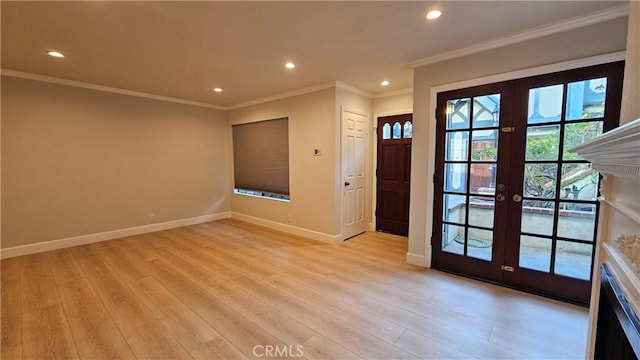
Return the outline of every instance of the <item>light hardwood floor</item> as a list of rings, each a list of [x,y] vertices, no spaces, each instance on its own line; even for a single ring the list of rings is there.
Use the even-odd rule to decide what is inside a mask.
[[[520,292],[405,264],[407,239],[376,233],[367,233],[339,245],[327,245],[233,220],[214,222],[43,253],[2,260],[1,359],[16,359],[195,358],[200,359],[267,358],[267,344],[276,348],[281,358],[303,354],[305,358],[322,359],[470,359],[547,359],[584,358],[588,314],[586,309]]]

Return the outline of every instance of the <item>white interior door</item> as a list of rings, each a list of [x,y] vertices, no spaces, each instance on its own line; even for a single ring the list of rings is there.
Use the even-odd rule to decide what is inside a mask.
[[[343,183],[342,200],[343,210],[342,214],[343,232],[343,240],[359,234],[365,232],[367,228],[366,197],[366,157],[368,146],[368,115],[342,109],[342,177]]]

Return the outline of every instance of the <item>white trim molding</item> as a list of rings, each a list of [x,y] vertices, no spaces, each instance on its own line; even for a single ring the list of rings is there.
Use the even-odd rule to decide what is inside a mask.
[[[606,263],[611,273],[617,281],[630,305],[637,313],[640,306],[640,277],[637,271],[637,263],[631,263],[630,254],[624,252],[614,243],[605,242],[601,245],[604,250],[602,262]],[[638,238],[640,234],[634,234],[628,236]]]
[[[568,70],[626,60],[626,51],[621,51],[612,53],[598,55],[585,58],[571,60],[553,64],[546,65],[499,74],[492,75],[448,84],[439,85],[431,88],[432,95],[445,91],[454,90],[481,85],[529,77]],[[434,114],[435,106],[431,113],[429,114]]]
[[[296,96],[302,95],[313,92],[336,87],[336,81],[327,83],[291,91],[271,96],[248,101],[231,105],[225,108],[228,110],[232,110],[251,106],[284,99]]]
[[[407,252],[406,257],[406,261],[408,264],[423,267],[429,267],[427,264],[426,258],[423,254],[419,254]]]
[[[628,16],[629,12],[629,5],[625,5],[612,8],[585,16],[546,25],[518,33],[498,38],[460,49],[428,57],[418,60],[410,62],[409,65],[415,68],[443,61],[461,57],[518,43],[559,33],[611,20]]]
[[[407,88],[384,92],[373,94],[372,98],[375,99],[383,98],[400,95],[407,94],[412,94],[413,92],[413,87],[411,87]]]
[[[275,230],[298,236],[304,237],[325,243],[334,244],[342,243],[342,234],[332,235],[298,227],[260,218],[236,212],[231,212],[231,218],[236,219]]]
[[[413,108],[406,108],[408,109],[403,109],[397,110],[378,113],[374,113],[374,119],[376,123],[372,126],[375,130],[377,127],[377,119],[381,117],[393,116],[396,115],[413,114]]]
[[[593,163],[594,168],[604,173],[611,174],[620,177],[640,177],[640,118],[610,131],[586,143],[571,149]]]
[[[335,84],[336,88],[340,88],[368,98],[372,98],[373,94],[370,93],[362,90],[344,82],[340,81],[336,81]]]
[[[257,99],[231,105],[226,108],[228,110],[233,110],[261,104],[284,99],[309,93],[331,88],[340,88],[371,99],[374,95],[341,81],[335,81],[327,83],[291,91],[272,96]]]
[[[230,212],[218,213],[189,218],[122,229],[84,235],[30,244],[2,249],[0,251],[0,258],[2,259],[54,250],[104,241],[154,232],[180,227],[192,225],[224,219],[232,217]]]
[[[50,83],[87,89],[137,97],[195,106],[209,108],[219,110],[227,110],[227,108],[223,106],[178,98],[159,95],[136,91],[113,87],[65,79],[49,76],[31,73],[8,69],[1,69],[1,75]]]
[[[340,88],[371,99],[375,98],[379,98],[413,92],[412,88],[403,89],[385,93],[374,94],[367,92],[341,81],[336,81],[300,89],[272,96],[261,98],[227,106],[212,104],[196,101],[142,92],[72,80],[65,79],[51,76],[25,72],[9,69],[0,69],[0,75],[5,76],[19,78],[61,85],[119,94],[155,100],[207,108],[225,111],[232,110],[284,99],[326,89],[333,88]]]

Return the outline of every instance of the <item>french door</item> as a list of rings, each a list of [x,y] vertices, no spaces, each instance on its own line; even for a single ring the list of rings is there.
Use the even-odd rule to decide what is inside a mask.
[[[447,92],[438,94],[434,221],[432,267],[460,273],[579,302],[588,303],[597,228],[599,176],[584,159],[570,149],[618,125],[624,62],[613,63]]]

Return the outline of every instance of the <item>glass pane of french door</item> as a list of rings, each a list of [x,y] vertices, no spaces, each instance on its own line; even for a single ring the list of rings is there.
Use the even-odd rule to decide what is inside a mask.
[[[529,89],[524,168],[524,179],[522,191],[522,214],[519,253],[519,267],[588,281],[591,276],[591,261],[596,230],[597,192],[599,185],[599,175],[589,164],[570,150],[576,146],[592,139],[603,132],[607,78],[596,78],[581,81]]]
[[[500,115],[500,93],[448,100],[446,104],[446,119],[444,151],[446,156],[443,165],[444,184],[442,195],[443,210],[442,217],[442,251],[487,261],[492,261],[493,235],[495,202],[493,198],[495,192],[497,163],[498,127]]]

